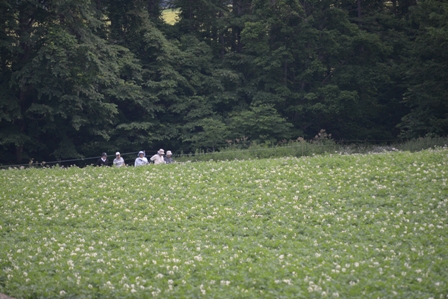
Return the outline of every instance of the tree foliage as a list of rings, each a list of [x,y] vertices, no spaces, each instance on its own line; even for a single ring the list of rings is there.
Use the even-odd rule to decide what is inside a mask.
[[[444,1],[422,1],[412,8],[410,21],[416,28],[413,34],[415,41],[406,62],[407,69],[406,76],[409,82],[407,91],[404,95],[405,104],[410,108],[409,114],[405,115],[400,125],[402,136],[408,138],[424,136],[439,136],[446,135],[448,131],[448,53],[446,49],[448,45],[448,4]]]
[[[23,162],[30,158],[43,159],[61,159],[96,155],[104,151],[170,148],[175,151],[216,150],[226,145],[226,139],[246,138],[252,142],[272,144],[301,136],[309,139],[323,128],[337,139],[389,140],[430,135],[446,135],[448,131],[447,75],[448,5],[442,0],[413,1],[345,0],[336,2],[328,0],[226,0],[172,0],[168,5],[179,9],[179,21],[173,25],[166,24],[160,15],[167,3],[156,0],[91,1],[87,0],[21,1],[4,0],[0,4],[0,144],[5,153],[1,158],[2,163]]]

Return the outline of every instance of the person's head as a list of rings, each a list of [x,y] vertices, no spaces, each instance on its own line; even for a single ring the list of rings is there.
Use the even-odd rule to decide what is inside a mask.
[[[107,158],[107,153],[103,152],[102,154],[102,158]]]
[[[144,151],[139,151],[138,156],[141,158],[143,158],[145,154]]]
[[[168,157],[171,157],[172,156],[172,152],[168,150],[166,153],[167,158]]]
[[[164,155],[164,151],[165,150],[161,149],[157,152],[160,156]]]
[[[120,158],[120,152],[116,152],[116,158]]]

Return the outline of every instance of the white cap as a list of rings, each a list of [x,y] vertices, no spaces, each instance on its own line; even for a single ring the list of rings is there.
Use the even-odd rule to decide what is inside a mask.
[[[145,154],[144,151],[139,151],[138,155],[143,154]]]
[[[158,154],[163,155],[164,154],[164,150],[162,149],[161,148],[158,152]]]
[[[116,155],[120,155],[120,152],[116,152],[115,156]]]
[[[169,155],[172,155],[172,152],[168,150],[166,153],[167,157]]]

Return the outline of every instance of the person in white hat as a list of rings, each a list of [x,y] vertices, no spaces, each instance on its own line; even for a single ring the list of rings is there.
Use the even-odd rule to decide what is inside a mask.
[[[156,153],[158,154],[153,155],[150,159],[150,161],[154,162],[155,165],[160,164],[165,164],[164,155],[164,151],[165,150],[161,149]]]
[[[172,152],[168,150],[166,153],[166,155],[164,159],[166,164],[170,164],[175,162],[174,161],[172,158]]]
[[[145,152],[143,151],[139,151],[138,156],[135,161],[134,167],[135,166],[143,166],[148,164],[148,161],[146,157],[145,156]]]
[[[120,167],[125,166],[125,162],[123,158],[121,157],[120,152],[116,152],[116,157],[113,161],[113,165],[116,167]]]

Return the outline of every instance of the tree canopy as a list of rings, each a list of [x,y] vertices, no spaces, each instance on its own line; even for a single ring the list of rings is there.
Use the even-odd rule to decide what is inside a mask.
[[[442,136],[448,133],[448,57],[445,49],[448,42],[448,4],[441,0],[404,1],[356,0],[331,1],[297,0],[174,0],[168,1],[148,0],[98,1],[82,0],[22,1],[5,0],[0,3],[0,143],[3,151],[0,163],[23,163],[31,159],[59,159],[95,156],[104,151],[133,151],[163,147],[176,151],[217,150],[233,140],[242,138],[251,142],[271,144],[300,137],[310,138],[323,128],[336,139],[390,140],[423,136]],[[162,11],[168,7],[178,9],[178,22],[171,25],[162,20]]]

